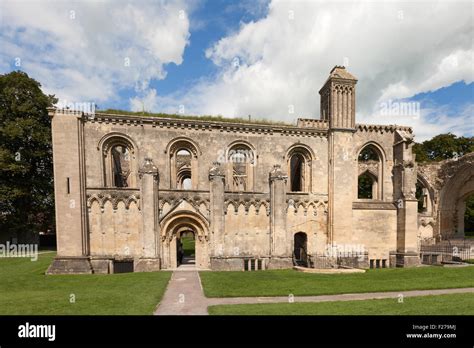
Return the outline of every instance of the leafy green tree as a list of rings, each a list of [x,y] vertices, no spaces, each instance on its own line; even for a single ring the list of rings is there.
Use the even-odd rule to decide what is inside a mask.
[[[466,236],[474,236],[474,194],[471,194],[466,200],[466,207],[464,219],[465,233]]]
[[[50,118],[46,109],[58,101],[53,95],[46,95],[42,92],[40,83],[29,77],[25,72],[16,71],[0,76],[0,240],[16,236],[19,242],[31,238],[32,234],[52,226],[54,218],[52,155]]]
[[[413,149],[416,156],[417,162],[426,162],[439,161],[452,158],[466,154],[474,151],[474,137],[458,137],[451,133],[447,133],[438,135],[429,140],[423,141],[425,142],[415,144]]]

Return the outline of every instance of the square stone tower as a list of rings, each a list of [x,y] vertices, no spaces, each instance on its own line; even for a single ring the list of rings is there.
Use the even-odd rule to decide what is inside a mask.
[[[355,131],[355,86],[358,80],[342,66],[334,66],[326,82],[319,92],[321,99],[321,120],[329,122],[328,139],[328,148],[329,170],[328,181],[329,205],[328,228],[328,243],[334,243],[343,240],[347,241],[351,239],[352,231],[352,206],[355,181],[353,173],[355,155],[353,144],[353,135]]]

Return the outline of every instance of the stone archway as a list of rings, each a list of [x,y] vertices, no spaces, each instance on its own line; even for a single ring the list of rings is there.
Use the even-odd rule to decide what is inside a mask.
[[[163,269],[175,269],[178,265],[178,246],[180,235],[185,231],[192,231],[195,237],[195,265],[197,269],[208,269],[210,265],[209,252],[209,226],[207,220],[195,212],[187,211],[178,211],[166,217],[161,224],[161,260]]]
[[[293,252],[293,256],[297,265],[303,266],[306,267],[308,266],[307,247],[307,234],[303,232],[299,232],[294,235]]]
[[[440,226],[439,231],[443,240],[455,237],[464,237],[464,224],[465,202],[468,197],[474,193],[474,166],[471,164],[466,164],[458,169],[454,175],[448,180],[441,190],[440,195],[440,205],[439,216]]]

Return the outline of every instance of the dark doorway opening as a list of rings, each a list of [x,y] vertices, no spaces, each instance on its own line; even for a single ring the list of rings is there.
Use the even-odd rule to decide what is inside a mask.
[[[191,230],[181,232],[177,241],[177,261],[178,266],[183,265],[195,265],[196,261],[195,246],[195,233]]]
[[[294,253],[293,251],[294,262],[296,265],[306,267],[308,266],[307,245],[307,237],[306,233],[302,232],[299,232],[294,235]]]

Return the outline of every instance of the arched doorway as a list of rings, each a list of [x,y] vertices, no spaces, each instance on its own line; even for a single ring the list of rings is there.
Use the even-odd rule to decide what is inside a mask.
[[[439,231],[442,239],[447,239],[465,236],[465,225],[466,203],[474,192],[474,166],[469,164],[456,168],[455,174],[454,174],[441,189],[440,198],[440,229]]]
[[[464,225],[464,236],[467,237],[474,237],[474,193],[472,193],[467,196],[465,200],[465,204]]]
[[[206,219],[201,215],[195,212],[187,211],[177,211],[164,218],[161,224],[161,258],[163,269],[175,269],[182,264],[193,265],[198,269],[208,269],[210,264],[208,253],[209,248],[208,223]]]
[[[307,237],[306,233],[302,232],[299,232],[294,235],[294,249],[293,254],[294,260],[296,265],[307,267],[308,263],[307,250]]]
[[[195,266],[196,260],[196,252],[195,248],[196,240],[195,234],[193,230],[184,230],[179,233],[179,239],[177,243],[178,250],[177,253],[177,258],[178,267],[182,265],[184,266],[187,265]]]

